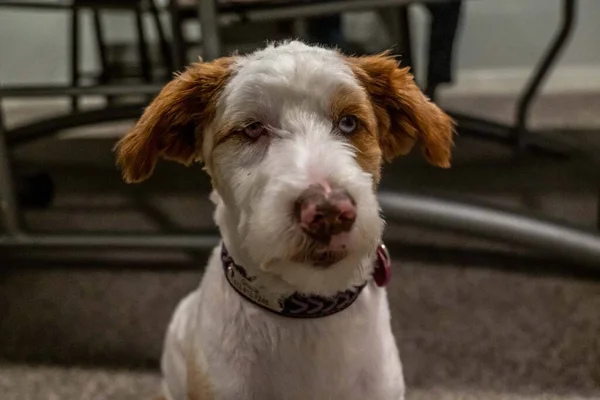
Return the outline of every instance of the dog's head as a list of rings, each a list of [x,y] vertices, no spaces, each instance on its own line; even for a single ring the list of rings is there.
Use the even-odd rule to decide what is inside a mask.
[[[232,225],[248,254],[256,264],[279,275],[290,283],[305,286],[317,281],[340,280],[341,271],[351,269],[373,254],[381,238],[383,226],[376,196],[382,162],[408,152],[419,141],[426,159],[438,167],[450,166],[453,124],[450,118],[420,92],[406,68],[399,68],[396,60],[386,54],[366,57],[346,57],[335,51],[293,42],[268,47],[250,55],[224,58],[211,62],[194,64],[167,84],[146,110],[136,126],[117,146],[118,162],[128,183],[142,181],[151,175],[159,157],[187,164],[202,161]],[[365,271],[348,271],[349,276],[364,275]]]

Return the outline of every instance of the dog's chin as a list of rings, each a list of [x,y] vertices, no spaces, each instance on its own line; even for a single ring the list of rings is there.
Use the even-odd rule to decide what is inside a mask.
[[[297,246],[290,260],[293,262],[303,264],[317,268],[327,268],[343,260],[348,256],[351,245],[350,234],[345,232],[328,238],[319,238],[303,233],[301,235],[300,246]]]
[[[327,268],[345,259],[348,255],[348,250],[331,250],[333,249],[314,247],[316,248],[302,251],[292,257],[291,261],[311,266],[319,269],[322,268]]]
[[[249,248],[263,272],[275,276],[296,291],[307,294],[314,294],[327,296],[359,286],[365,283],[371,275],[373,266],[371,261],[376,251],[377,240],[366,241],[358,240],[355,236],[351,236],[349,240],[343,242],[344,246],[338,246],[340,242],[328,242],[327,244],[314,240],[305,235],[298,235],[287,240],[271,240],[269,245]],[[265,253],[264,249],[270,249],[270,254]]]

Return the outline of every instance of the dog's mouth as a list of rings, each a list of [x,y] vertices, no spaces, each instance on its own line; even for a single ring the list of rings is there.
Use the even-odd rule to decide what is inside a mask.
[[[308,238],[308,240],[305,244],[304,248],[299,251],[292,257],[292,261],[311,265],[317,267],[326,268],[344,259],[348,254],[346,234],[343,238],[332,238],[326,241],[315,240],[314,238]]]
[[[315,267],[326,268],[344,259],[347,255],[347,251],[343,250],[339,251],[323,250],[321,251],[304,252],[296,254],[293,258],[292,261],[301,263],[305,264],[309,264]]]

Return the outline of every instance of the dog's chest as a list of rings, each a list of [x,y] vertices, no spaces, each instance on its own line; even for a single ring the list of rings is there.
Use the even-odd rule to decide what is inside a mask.
[[[339,398],[352,399],[364,398],[370,387],[370,383],[377,379],[373,370],[374,364],[368,348],[357,346],[361,343],[355,335],[355,331],[346,332],[330,327],[318,327],[314,324],[303,320],[302,327],[295,330],[284,329],[275,334],[275,341],[267,340],[255,349],[257,355],[256,362],[250,371],[251,381],[259,383],[256,387],[256,398],[273,399]]]
[[[207,352],[207,364],[217,400],[259,399],[263,400],[348,399],[397,400],[402,398],[403,386],[402,373],[395,343],[390,329],[387,302],[383,290],[368,287],[356,303],[341,313],[320,319],[298,320],[275,316],[255,308],[235,294],[231,296],[222,294],[223,308],[203,324],[204,347],[220,350]],[[216,309],[212,307],[201,314],[215,313]],[[214,293],[209,296],[215,300]]]

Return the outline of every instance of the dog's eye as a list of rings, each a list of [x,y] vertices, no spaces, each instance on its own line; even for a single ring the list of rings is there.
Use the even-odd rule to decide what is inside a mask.
[[[243,131],[245,135],[249,137],[250,138],[255,139],[259,137],[265,133],[266,129],[264,125],[259,122],[255,122],[245,127]]]
[[[350,134],[354,132],[357,128],[358,126],[358,122],[357,118],[351,115],[346,115],[341,118],[338,123],[338,128],[342,133],[346,134]]]

